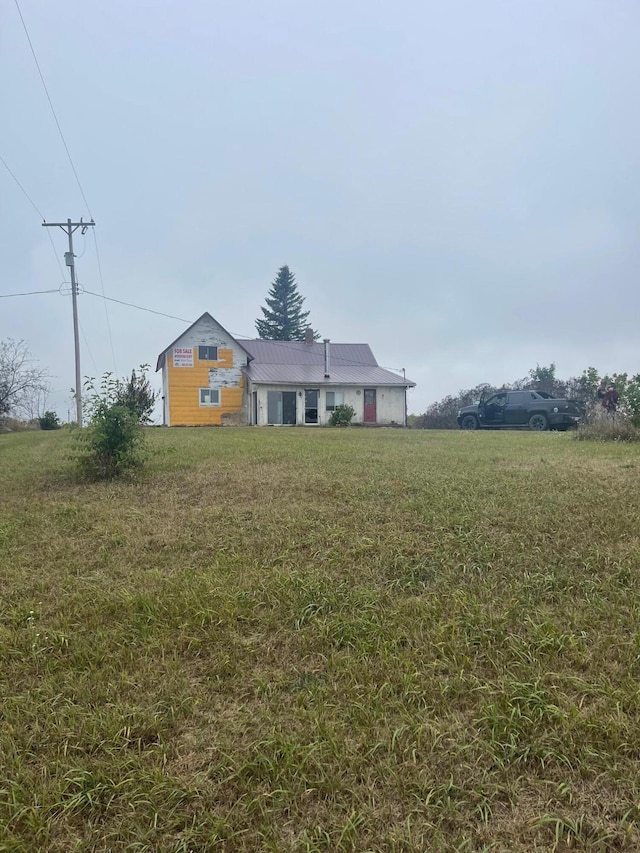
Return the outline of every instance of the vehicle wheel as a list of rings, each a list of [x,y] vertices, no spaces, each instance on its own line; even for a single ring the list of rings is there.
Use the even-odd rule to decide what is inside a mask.
[[[540,413],[535,413],[529,420],[529,428],[534,431],[544,431],[548,429],[548,423],[547,418],[544,414]]]
[[[461,425],[461,429],[466,430],[474,430],[478,429],[478,421],[475,415],[467,415],[462,418]]]

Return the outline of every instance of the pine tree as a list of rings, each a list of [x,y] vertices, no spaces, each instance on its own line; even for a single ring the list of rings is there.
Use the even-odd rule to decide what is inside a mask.
[[[159,394],[152,390],[146,371],[149,369],[149,365],[141,365],[137,374],[133,369],[130,378],[119,382],[115,397],[115,404],[128,409],[135,414],[141,424],[151,423],[151,414]]]
[[[304,298],[299,294],[295,277],[287,265],[283,265],[279,270],[265,301],[268,307],[262,307],[263,319],[257,319],[255,324],[260,339],[286,341],[304,341],[308,317],[310,312],[302,310]]]

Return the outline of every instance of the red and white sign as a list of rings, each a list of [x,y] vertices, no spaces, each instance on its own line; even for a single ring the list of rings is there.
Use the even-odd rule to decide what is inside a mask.
[[[193,348],[174,347],[173,352],[173,367],[193,367],[194,365]]]

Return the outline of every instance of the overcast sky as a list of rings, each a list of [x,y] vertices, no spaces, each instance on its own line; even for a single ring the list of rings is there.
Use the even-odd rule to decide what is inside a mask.
[[[47,0],[19,0],[26,23],[95,223],[106,295],[192,321],[207,310],[233,334],[256,337],[254,324],[278,268],[287,263],[295,274],[315,329],[335,342],[368,342],[382,367],[403,368],[418,385],[409,395],[409,412],[422,413],[429,403],[463,387],[518,379],[534,366],[555,361],[563,378],[594,364],[603,371],[638,371],[640,144],[640,4],[635,0],[327,0],[320,4],[297,0],[115,0],[58,5]],[[14,1],[0,5],[0,87],[3,123],[0,153],[48,221],[88,216],[47,103]],[[85,294],[79,299],[83,374],[126,373],[142,362],[152,363],[187,324],[108,302],[112,348],[103,301]],[[54,406],[66,420],[74,374],[70,295],[51,294],[0,300],[0,338],[23,338],[53,376]],[[2,275],[0,294],[57,288],[62,279],[48,236],[33,208],[0,164]],[[85,289],[101,292],[93,237],[76,241],[78,277]],[[66,237],[57,229],[53,237],[61,263]]]

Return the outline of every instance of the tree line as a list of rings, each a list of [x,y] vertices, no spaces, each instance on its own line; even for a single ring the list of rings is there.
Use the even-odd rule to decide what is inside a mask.
[[[409,427],[423,429],[458,429],[457,414],[459,409],[477,402],[484,393],[485,398],[500,390],[532,390],[545,392],[554,397],[571,399],[579,402],[588,408],[596,402],[599,386],[613,384],[618,394],[618,410],[623,417],[628,417],[635,426],[640,426],[640,374],[632,375],[625,373],[601,374],[595,367],[588,367],[580,375],[562,379],[557,376],[555,362],[547,366],[536,365],[524,378],[500,385],[482,383],[472,388],[460,390],[456,395],[449,395],[430,405],[422,415],[409,415],[408,422]]]
[[[46,369],[38,365],[32,357],[26,341],[9,339],[0,342],[0,421],[9,417],[29,422],[39,421],[42,429],[57,429],[60,423],[57,413],[47,410],[50,385]],[[141,365],[138,370],[132,370],[131,375],[121,380],[111,379],[111,395],[113,404],[131,411],[141,424],[151,423],[151,415],[159,394],[152,389],[147,375],[148,365]],[[88,378],[89,387],[93,388],[94,379]],[[111,378],[111,374],[104,375]]]

